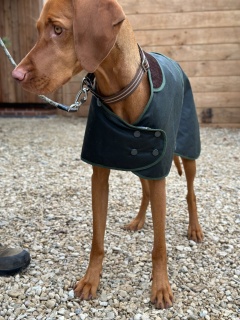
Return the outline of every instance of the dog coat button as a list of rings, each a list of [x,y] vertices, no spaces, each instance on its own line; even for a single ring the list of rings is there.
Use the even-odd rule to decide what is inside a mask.
[[[155,133],[155,137],[160,137],[161,136],[161,132],[160,131],[156,131]]]
[[[154,149],[152,153],[154,157],[155,156],[158,156],[159,154],[159,153],[158,149]]]
[[[139,138],[141,134],[140,131],[135,131],[134,133],[134,137],[138,138],[138,136]]]
[[[138,153],[137,149],[132,149],[131,151],[131,155],[135,155],[134,156],[138,154]]]

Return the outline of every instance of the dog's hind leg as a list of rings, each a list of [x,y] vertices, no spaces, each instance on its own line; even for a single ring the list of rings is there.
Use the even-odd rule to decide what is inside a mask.
[[[196,198],[194,190],[194,180],[196,173],[196,161],[183,158],[182,159],[187,182],[187,189],[188,191],[187,196],[187,200],[189,216],[188,238],[190,240],[192,240],[196,242],[202,242],[203,240],[203,233],[200,225],[198,219],[197,209]]]
[[[140,178],[141,183],[142,187],[142,196],[141,205],[138,213],[136,217],[128,224],[123,227],[125,230],[136,231],[142,229],[144,225],[146,216],[146,211],[149,204],[150,199],[149,184],[148,180],[142,179]]]

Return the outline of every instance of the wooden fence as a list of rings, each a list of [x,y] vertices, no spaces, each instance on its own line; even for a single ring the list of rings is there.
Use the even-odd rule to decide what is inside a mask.
[[[240,0],[210,0],[206,1],[194,0],[170,0],[166,1],[158,0],[153,1],[145,0],[134,1],[122,0],[121,3],[134,27],[138,42],[143,46],[145,50],[160,52],[169,56],[179,62],[190,78],[193,89],[200,121],[202,124],[226,126],[236,127],[240,127]]]
[[[17,63],[19,62],[31,48],[34,44],[36,40],[37,32],[35,27],[35,23],[41,9],[43,1],[41,0],[0,0],[0,36],[7,39],[8,49]],[[39,101],[36,95],[28,93],[22,90],[18,84],[12,79],[11,74],[13,67],[7,59],[0,47],[0,102],[39,102]]]
[[[43,5],[44,0],[0,0],[0,36],[6,39],[8,49],[16,62],[17,63],[26,55],[36,42],[37,36],[36,23]],[[41,104],[44,102],[37,95],[24,91],[17,82],[13,80],[11,73],[13,67],[3,52],[2,48],[0,48],[0,116],[27,116],[50,115],[56,113],[55,108],[47,104]],[[58,100],[58,98],[61,94],[62,90],[61,90],[51,96],[53,99]]]
[[[178,61],[189,77],[193,88],[199,118],[201,125],[228,127],[240,127],[240,0],[210,0],[206,1],[196,0],[170,0],[166,1],[160,0],[151,1],[147,0],[119,0],[134,28],[137,40],[146,51],[154,51],[163,53]],[[22,57],[32,45],[36,30],[29,26],[26,17],[26,8],[31,11],[30,19],[36,18],[42,1],[20,0],[0,0],[0,3],[4,3],[4,11],[3,16],[0,9],[0,31],[10,22],[14,52],[20,52]],[[36,101],[36,96],[30,95],[23,92],[15,84],[6,73],[5,66],[6,62],[2,63],[2,55],[0,51],[1,65],[0,87],[3,93],[0,97],[0,101],[7,100],[11,102],[30,100]],[[57,97],[66,103],[71,104],[80,85],[81,76],[77,76],[57,93]],[[12,4],[19,5],[20,12],[16,18],[9,14]],[[24,7],[20,6],[23,2],[28,4]]]

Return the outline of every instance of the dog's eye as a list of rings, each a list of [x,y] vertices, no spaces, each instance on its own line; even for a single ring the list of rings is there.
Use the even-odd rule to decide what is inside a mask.
[[[62,33],[63,29],[62,28],[58,26],[54,26],[54,31],[56,35],[60,35]]]

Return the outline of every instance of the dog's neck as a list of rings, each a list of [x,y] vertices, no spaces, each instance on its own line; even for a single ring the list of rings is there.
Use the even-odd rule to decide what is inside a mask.
[[[104,96],[112,95],[126,87],[133,79],[139,67],[141,60],[137,43],[130,23],[126,19],[121,28],[115,45],[109,54],[96,71],[95,74],[99,93]],[[119,116],[129,123],[133,123],[141,113],[149,98],[149,87],[147,75],[144,75],[143,79],[139,86],[127,99],[110,105],[111,109]]]

